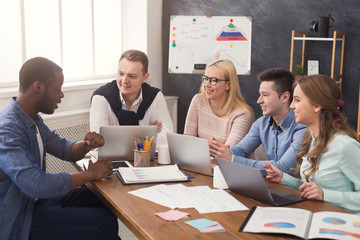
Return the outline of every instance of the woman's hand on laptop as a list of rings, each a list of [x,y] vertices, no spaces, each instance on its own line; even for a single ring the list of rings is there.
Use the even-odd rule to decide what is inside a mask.
[[[268,163],[269,164],[264,164],[264,168],[266,168],[267,175],[266,178],[273,182],[280,182],[283,176],[283,172],[272,164],[269,160]]]
[[[324,198],[324,194],[322,189],[314,182],[305,182],[307,183],[303,183],[299,188],[299,189],[302,193],[301,195],[307,199],[311,199],[318,200],[322,201]]]
[[[155,121],[151,124],[154,125],[158,126],[158,133],[160,133],[162,128],[162,122],[159,121]]]
[[[221,158],[227,160],[231,160],[232,158],[232,154],[231,154],[229,149],[230,147],[230,145],[225,145],[223,144],[213,137],[211,137],[209,141],[209,145],[210,155],[214,157]]]

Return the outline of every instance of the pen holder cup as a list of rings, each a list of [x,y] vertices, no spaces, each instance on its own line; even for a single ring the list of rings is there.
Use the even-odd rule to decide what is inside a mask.
[[[151,151],[143,151],[134,149],[134,167],[150,167],[150,155]]]

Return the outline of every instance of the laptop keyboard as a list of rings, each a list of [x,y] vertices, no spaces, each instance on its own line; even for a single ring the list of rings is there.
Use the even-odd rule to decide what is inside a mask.
[[[285,197],[274,194],[271,194],[273,199],[275,203],[279,204],[283,204],[288,203],[293,201],[294,200]]]

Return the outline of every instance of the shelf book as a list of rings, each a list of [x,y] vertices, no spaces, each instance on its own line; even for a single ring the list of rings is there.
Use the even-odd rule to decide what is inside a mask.
[[[175,182],[190,181],[187,175],[179,169],[177,165],[173,165],[162,166],[150,167],[139,167],[127,168],[129,167],[122,168],[118,168],[116,172],[123,184],[155,183],[166,182]]]
[[[278,207],[254,207],[251,211],[239,230],[240,232],[259,233],[270,233],[295,235],[301,238],[308,239],[319,238],[324,239],[360,239],[360,216],[355,214],[335,212],[321,212],[313,213],[307,210],[298,208]]]

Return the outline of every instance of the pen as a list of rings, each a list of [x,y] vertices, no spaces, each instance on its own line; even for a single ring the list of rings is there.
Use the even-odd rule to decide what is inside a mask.
[[[154,137],[153,135],[148,144],[148,150],[150,150],[152,142],[154,138]]]
[[[83,164],[84,171],[88,170],[87,169],[84,163]]]
[[[143,143],[139,142],[137,144],[137,150],[141,150],[142,148],[142,144]]]
[[[90,156],[92,156],[95,160],[96,161],[97,161],[97,157],[95,155],[90,152],[89,151]]]
[[[137,167],[135,166],[139,166],[140,162],[141,164],[142,158],[141,154],[140,154],[137,161],[136,162],[134,166]]]
[[[148,151],[149,149],[149,145],[148,136],[146,136],[146,141],[145,139],[144,147],[145,151]]]

